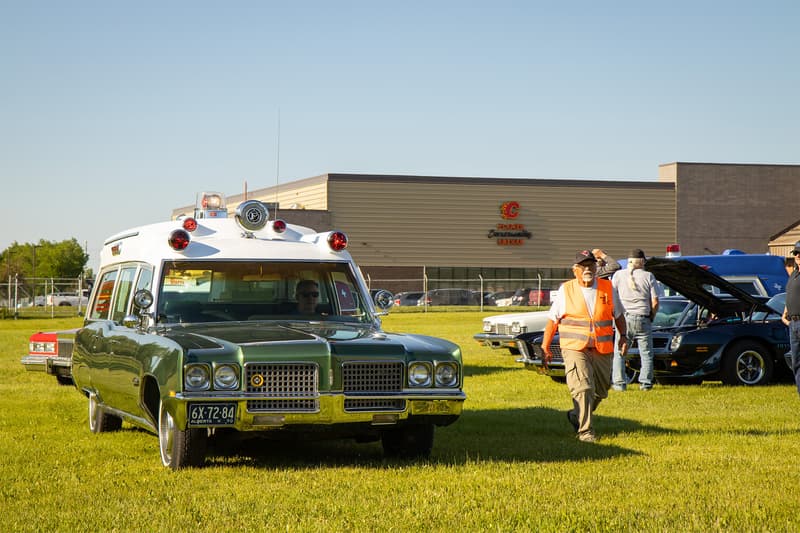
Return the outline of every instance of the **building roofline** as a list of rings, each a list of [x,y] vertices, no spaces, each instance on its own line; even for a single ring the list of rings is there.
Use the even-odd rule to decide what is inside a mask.
[[[673,161],[675,162],[659,164],[658,167],[663,167],[673,165],[687,165],[720,166],[738,166],[761,167],[782,167],[793,168],[800,167],[800,164],[784,164],[762,163],[726,163],[704,162]]]
[[[665,189],[674,189],[674,183],[668,183],[656,181],[575,179],[565,178],[556,179],[550,178],[512,178],[478,177],[432,176],[380,174],[327,173],[328,181],[353,182],[374,182],[447,184],[478,185],[550,186],[567,187],[629,188],[632,186],[640,188]]]

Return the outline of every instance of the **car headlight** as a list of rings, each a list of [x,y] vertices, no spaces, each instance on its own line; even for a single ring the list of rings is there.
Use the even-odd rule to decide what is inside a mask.
[[[491,332],[492,330],[492,323],[488,321],[483,321],[483,331],[486,332]]]
[[[420,362],[416,362],[409,365],[408,376],[409,385],[415,387],[420,387],[429,386],[431,383],[431,368],[428,363]]]
[[[437,387],[453,387],[458,385],[459,375],[457,363],[441,363],[436,366],[435,374],[436,384]]]
[[[226,364],[215,366],[214,371],[214,388],[222,390],[231,390],[238,389],[239,385],[239,372],[237,366]]]
[[[517,321],[511,323],[511,332],[515,334],[519,334],[520,333],[522,329],[521,324]]]
[[[675,351],[680,347],[682,340],[683,335],[679,334],[675,334],[671,339],[670,344],[670,351]]]
[[[210,370],[207,364],[189,364],[184,366],[184,385],[187,390],[197,391],[200,390],[208,390],[210,387]]]

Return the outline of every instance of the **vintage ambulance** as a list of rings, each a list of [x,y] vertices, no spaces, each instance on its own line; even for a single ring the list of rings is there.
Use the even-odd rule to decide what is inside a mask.
[[[383,332],[379,316],[393,304],[391,294],[382,290],[372,301],[360,271],[346,250],[347,237],[339,231],[318,232],[271,218],[264,203],[246,200],[230,218],[220,194],[201,194],[193,216],[131,229],[106,239],[101,255],[101,263],[83,327],[76,334],[71,368],[75,385],[88,399],[89,429],[96,433],[120,429],[123,420],[158,434],[162,464],[175,469],[204,464],[208,440],[249,436],[270,438],[323,436],[381,442],[387,456],[424,457],[431,453],[435,426],[449,425],[459,417],[465,400],[461,351],[457,345],[439,338]]]

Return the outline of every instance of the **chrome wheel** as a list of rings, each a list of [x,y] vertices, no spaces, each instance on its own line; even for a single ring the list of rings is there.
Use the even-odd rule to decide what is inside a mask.
[[[773,362],[767,349],[760,344],[752,341],[740,341],[735,343],[727,350],[723,361],[722,378],[724,384],[753,386],[766,384],[771,380],[773,371]]]
[[[175,434],[175,426],[174,419],[170,413],[166,410],[162,401],[159,406],[159,421],[158,434],[161,459],[164,466],[173,466],[173,450]]]

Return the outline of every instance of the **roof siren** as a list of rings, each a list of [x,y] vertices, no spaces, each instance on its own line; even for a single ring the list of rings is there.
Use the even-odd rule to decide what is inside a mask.
[[[237,224],[245,230],[249,232],[260,230],[267,224],[269,215],[267,207],[262,202],[255,200],[249,200],[242,203],[236,208],[235,217]]]

